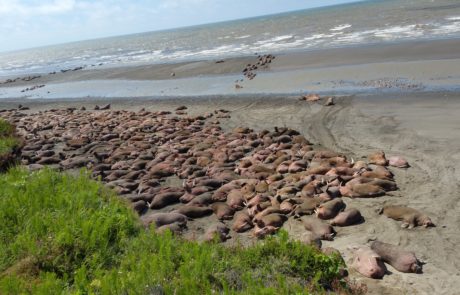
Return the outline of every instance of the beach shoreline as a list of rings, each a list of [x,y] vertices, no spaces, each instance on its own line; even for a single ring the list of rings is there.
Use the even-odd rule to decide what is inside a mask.
[[[26,98],[30,99],[47,98],[132,97],[152,97],[165,98],[169,97],[261,95],[267,94],[286,95],[297,95],[313,92],[329,94],[369,94],[429,91],[460,91],[460,75],[457,70],[460,66],[460,39],[446,39],[441,40],[404,42],[356,47],[335,48],[278,55],[271,62],[254,70],[255,78],[250,80],[245,77],[242,71],[248,64],[257,65],[258,60],[257,56],[154,65],[132,66],[96,69],[84,69],[53,74],[42,74],[29,81],[18,80],[14,82],[0,84],[0,99],[11,98]],[[3,82],[20,77],[4,77]]]

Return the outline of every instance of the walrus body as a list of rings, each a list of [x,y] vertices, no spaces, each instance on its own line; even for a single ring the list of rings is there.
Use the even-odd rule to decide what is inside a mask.
[[[259,227],[273,226],[278,228],[282,226],[283,224],[287,219],[287,218],[285,215],[277,213],[272,213],[274,214],[269,214],[261,218],[257,223]]]
[[[324,203],[319,206],[316,211],[316,216],[321,219],[330,219],[335,217],[340,211],[344,209],[346,205],[345,204],[340,198],[338,198]]]
[[[183,192],[166,192],[156,195],[153,199],[151,205],[150,203],[150,208],[155,209],[159,209],[172,204],[180,202],[180,198],[183,194]]]
[[[358,210],[354,208],[351,208],[339,213],[331,222],[331,225],[342,226],[346,226],[353,225],[359,223],[363,220],[363,218],[359,210]]]
[[[383,261],[381,256],[368,247],[366,246],[362,246],[355,250],[352,265],[353,268],[363,275],[367,277],[377,279],[381,279],[386,272],[386,268]]]
[[[425,227],[434,226],[434,224],[428,216],[415,209],[409,207],[403,206],[386,206],[381,209],[379,213],[384,215],[395,220],[403,221],[401,227],[410,229],[416,226],[423,226]]]
[[[253,224],[250,217],[248,213],[244,211],[240,211],[235,214],[232,229],[237,232],[244,232],[252,228]]]
[[[401,272],[410,273],[422,273],[422,268],[421,264],[413,252],[407,251],[397,246],[382,242],[378,241],[374,241],[371,245],[371,249],[381,256],[384,261],[392,266],[397,270]]]
[[[228,219],[232,219],[235,212],[234,209],[233,209],[225,203],[223,202],[216,202],[211,205],[211,207],[214,212],[219,220]]]
[[[187,218],[185,215],[178,213],[170,212],[172,213],[156,213],[145,215],[141,217],[141,220],[146,227],[152,223],[154,223],[157,228],[158,228],[164,225],[175,223],[177,223],[181,225],[185,225],[187,222]]]
[[[317,237],[318,237],[323,240],[333,240],[333,236],[335,235],[335,231],[334,230],[330,225],[315,217],[311,216],[305,216],[301,219],[305,228],[310,231]]]
[[[182,214],[190,218],[199,218],[213,213],[212,209],[208,207],[203,207],[191,205],[185,205],[187,206],[182,206],[174,212],[176,212]]]
[[[223,242],[230,238],[228,234],[230,230],[229,229],[225,224],[219,222],[211,225],[207,230],[204,236],[204,240],[208,242],[215,241],[219,242]]]

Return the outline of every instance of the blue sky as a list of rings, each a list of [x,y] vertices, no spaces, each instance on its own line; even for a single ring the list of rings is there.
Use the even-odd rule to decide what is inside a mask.
[[[149,0],[134,0],[128,1],[112,0],[0,0],[0,51],[5,51],[103,37],[158,30],[248,17],[343,3],[354,2],[350,0]]]

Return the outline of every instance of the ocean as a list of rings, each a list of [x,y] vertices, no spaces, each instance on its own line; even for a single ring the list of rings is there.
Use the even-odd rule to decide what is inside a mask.
[[[460,0],[374,0],[291,12],[273,15],[169,30],[144,33],[84,41],[17,51],[0,53],[0,76],[52,72],[77,67],[89,68],[99,66],[107,67],[179,62],[183,61],[241,56],[255,54],[273,54],[325,48],[351,46],[358,44],[371,44],[419,39],[460,38]]]

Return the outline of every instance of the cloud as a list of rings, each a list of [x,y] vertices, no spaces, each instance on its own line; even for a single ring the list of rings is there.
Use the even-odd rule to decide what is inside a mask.
[[[67,12],[71,11],[75,8],[76,2],[75,0],[64,0],[44,1],[40,1],[43,3],[34,3],[28,4],[24,1],[12,0],[0,0],[0,14],[17,14],[25,16],[37,15],[41,15],[58,14]]]
[[[172,9],[185,8],[193,6],[199,6],[207,4],[207,2],[211,2],[208,0],[162,0],[161,2],[160,0],[159,8],[162,9]]]

